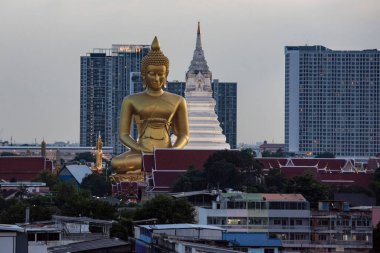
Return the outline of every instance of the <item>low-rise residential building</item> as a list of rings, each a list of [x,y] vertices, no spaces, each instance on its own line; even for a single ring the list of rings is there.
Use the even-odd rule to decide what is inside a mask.
[[[4,224],[0,224],[0,252],[13,253],[21,253],[28,252],[28,243],[27,236],[24,229],[22,227],[15,225]]]
[[[135,250],[137,253],[154,252],[192,252],[191,249],[199,247],[198,243],[207,241],[211,242],[212,241],[215,246],[219,241],[222,244],[224,229],[216,226],[193,224],[160,224],[156,225],[139,225],[134,228]],[[218,252],[216,251],[210,251],[206,250],[205,252]],[[184,244],[189,244],[189,243],[193,245],[186,245]]]
[[[372,232],[371,210],[361,209],[350,209],[347,202],[337,201],[323,201],[319,203],[318,210],[312,211],[311,224],[311,236],[313,248],[310,252],[369,252],[372,248]]]
[[[292,250],[310,245],[310,206],[308,201],[300,194],[280,194],[258,193],[250,193],[232,192],[230,193],[222,193],[212,205],[212,208],[198,208],[198,218],[199,224],[203,224],[219,226],[231,232],[266,233],[269,238],[280,238],[282,241],[282,246],[286,249]]]
[[[369,252],[372,248],[372,213],[370,208],[350,208],[348,202],[338,201],[320,201],[318,210],[310,210],[309,202],[300,194],[279,194],[257,193],[228,192],[220,194],[212,204],[212,208],[198,207],[198,220],[199,224],[218,226],[224,229],[229,233],[242,233],[258,235],[266,235],[267,239],[274,238],[281,239],[282,252]],[[248,252],[254,252],[252,248],[262,246],[257,239],[250,247],[242,247]],[[271,248],[268,242],[265,249],[277,252],[275,248]]]

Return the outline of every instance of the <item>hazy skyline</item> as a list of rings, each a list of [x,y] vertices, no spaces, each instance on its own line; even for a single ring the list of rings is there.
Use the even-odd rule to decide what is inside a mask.
[[[95,48],[110,48],[112,44],[150,44],[156,34],[163,50],[170,60],[170,72],[168,80],[185,80],[185,73],[189,66],[195,46],[197,22],[201,21],[202,43],[206,59],[215,80],[238,82],[238,142],[270,141],[284,142],[284,45],[323,45],[334,50],[358,50],[379,48],[380,4],[379,0],[299,0],[285,1],[263,0],[259,1],[249,0],[111,0],[42,0],[28,1],[0,0],[0,89],[0,140],[10,140],[11,135],[16,142],[39,142],[44,138],[47,142],[62,141],[79,142],[79,121],[80,57]]]

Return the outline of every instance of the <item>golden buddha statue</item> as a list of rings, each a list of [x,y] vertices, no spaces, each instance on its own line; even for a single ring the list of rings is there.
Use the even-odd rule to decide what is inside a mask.
[[[121,142],[131,150],[113,158],[111,162],[111,166],[117,174],[112,176],[114,181],[118,182],[125,181],[142,181],[145,175],[141,172],[142,166],[142,153],[153,153],[154,148],[182,148],[188,143],[189,135],[188,115],[186,102],[184,98],[180,96],[163,90],[166,86],[167,78],[169,71],[169,60],[162,52],[156,36],[152,43],[150,52],[142,59],[141,68],[141,74],[143,82],[146,91],[130,95],[124,98],[121,109],[119,137]],[[137,127],[139,139],[135,140],[130,136],[132,121],[134,117]],[[170,136],[171,132],[177,137],[173,145]]]
[[[92,171],[98,173],[98,174],[102,174],[103,157],[103,153],[102,149],[103,145],[102,139],[99,131],[98,139],[97,141],[95,154],[96,162],[94,166],[92,167]]]

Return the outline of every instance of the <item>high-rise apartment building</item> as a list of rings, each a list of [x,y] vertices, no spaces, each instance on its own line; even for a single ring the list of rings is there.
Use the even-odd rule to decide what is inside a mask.
[[[221,82],[217,79],[214,79],[211,84],[213,92],[213,97],[216,101],[216,105],[215,109],[224,135],[226,136],[226,140],[230,145],[231,149],[237,149],[237,82]]]
[[[150,51],[150,46],[146,45],[112,45],[112,49],[93,49],[94,52],[81,57],[80,120],[80,146],[95,146],[99,132],[104,139],[105,146],[113,146],[115,153],[121,153],[125,150],[118,138],[120,112],[121,104],[124,97],[142,89],[142,82],[140,74],[140,67],[141,59]]]
[[[373,156],[380,151],[380,85],[379,81],[380,73],[380,52],[376,50],[348,51],[340,51],[332,50],[322,46],[286,46],[285,51],[285,140],[286,150],[291,152],[314,153],[331,152],[338,156],[363,157]]]

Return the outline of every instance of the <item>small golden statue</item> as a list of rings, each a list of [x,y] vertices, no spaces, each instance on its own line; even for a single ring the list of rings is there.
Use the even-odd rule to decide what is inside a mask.
[[[102,149],[103,145],[102,139],[99,131],[98,140],[96,145],[96,149],[95,153],[96,163],[94,167],[93,165],[92,171],[99,174],[102,174],[103,157],[103,153]]]
[[[144,174],[142,171],[142,153],[152,153],[155,148],[182,148],[188,143],[189,137],[189,130],[187,106],[184,98],[180,96],[163,90],[166,86],[167,78],[169,71],[169,60],[162,52],[156,36],[152,43],[150,52],[142,59],[141,68],[141,74],[143,81],[145,91],[125,97],[123,101],[121,111],[119,136],[122,143],[131,150],[113,158],[111,162],[112,167],[116,173],[112,177],[115,182],[121,182],[144,181]],[[137,127],[138,133],[138,137],[137,141],[130,136],[132,119],[134,117]],[[177,138],[173,145],[170,136],[172,132]]]

